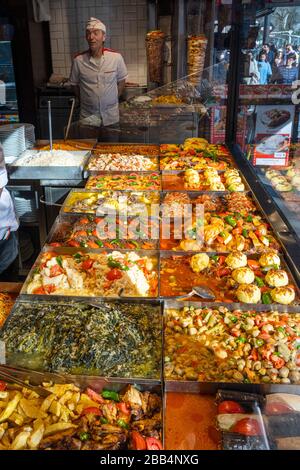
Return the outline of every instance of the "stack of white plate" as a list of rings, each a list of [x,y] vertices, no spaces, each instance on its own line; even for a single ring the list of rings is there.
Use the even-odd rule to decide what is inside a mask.
[[[35,144],[35,129],[33,125],[29,123],[21,123],[20,126],[24,126],[25,128],[25,141],[26,149],[31,148],[33,148]]]
[[[39,213],[35,198],[34,196],[29,194],[25,196],[24,195],[20,196],[14,196],[15,207],[17,215],[21,222],[32,223],[39,221]]]
[[[3,147],[4,157],[18,157],[22,152],[26,150],[25,127],[24,125],[16,124],[10,124],[6,125],[0,126],[0,142]]]

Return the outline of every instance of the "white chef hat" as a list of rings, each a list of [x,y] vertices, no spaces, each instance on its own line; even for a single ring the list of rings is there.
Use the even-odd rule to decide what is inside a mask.
[[[92,17],[87,21],[86,28],[86,30],[95,29],[99,29],[106,33],[106,27],[99,19]]]

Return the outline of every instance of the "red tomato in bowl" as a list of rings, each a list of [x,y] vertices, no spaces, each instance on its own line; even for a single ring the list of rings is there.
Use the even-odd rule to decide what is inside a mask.
[[[250,418],[244,418],[236,423],[230,431],[234,432],[248,436],[254,436],[261,435],[263,434],[262,429],[260,424],[256,419]]]
[[[293,412],[293,411],[289,406],[289,405],[281,401],[277,402],[274,401],[274,402],[267,403],[266,407],[265,408],[265,413],[268,415],[279,415]]]
[[[244,413],[245,411],[242,406],[238,403],[234,401],[229,400],[225,400],[218,405],[218,414],[229,414],[240,413]]]

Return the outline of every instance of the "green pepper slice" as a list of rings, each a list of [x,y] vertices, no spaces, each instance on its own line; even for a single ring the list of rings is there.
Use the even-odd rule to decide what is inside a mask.
[[[103,398],[112,400],[118,402],[120,401],[119,396],[119,394],[117,392],[108,390],[103,390],[102,392],[102,396]]]
[[[257,285],[259,286],[257,287],[261,287],[265,286],[265,284],[263,280],[258,276],[255,276],[255,280]]]
[[[262,303],[265,304],[272,304],[272,299],[269,293],[263,293],[262,298]]]
[[[238,224],[237,223],[233,217],[231,216],[226,216],[224,220],[226,220],[224,221],[233,227],[234,227]]]

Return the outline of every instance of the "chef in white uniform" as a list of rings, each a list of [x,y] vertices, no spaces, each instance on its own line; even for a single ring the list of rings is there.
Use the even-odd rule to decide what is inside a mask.
[[[4,272],[8,268],[18,255],[18,244],[16,232],[18,228],[18,222],[16,217],[12,199],[9,193],[5,187],[8,181],[3,151],[1,144],[0,146],[0,274]]]
[[[101,21],[95,18],[90,18],[86,26],[86,39],[89,46],[88,50],[77,55],[73,61],[69,82],[75,89],[75,91],[80,100],[80,126],[92,126],[100,130],[99,134],[105,132],[105,128],[112,127],[118,125],[119,119],[119,103],[118,99],[125,87],[125,80],[127,76],[127,69],[125,63],[121,54],[110,49],[104,48],[104,43],[106,35],[106,27]]]

